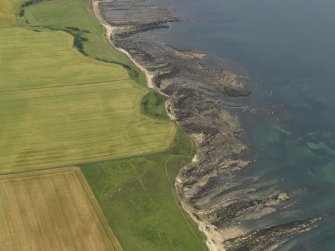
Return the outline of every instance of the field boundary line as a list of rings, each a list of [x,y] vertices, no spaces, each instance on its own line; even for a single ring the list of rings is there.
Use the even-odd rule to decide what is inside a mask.
[[[62,225],[68,226],[68,232],[67,237],[72,243],[71,245],[77,250],[94,250],[95,243],[88,239],[79,240],[77,235],[83,227],[89,227],[92,222],[96,226],[95,235],[98,239],[96,239],[105,250],[122,251],[123,250],[116,236],[112,230],[97,200],[79,167],[66,167],[55,170],[38,170],[27,173],[19,173],[0,177],[0,197],[5,203],[2,218],[6,219],[5,231],[10,235],[4,238],[10,238],[13,246],[16,243],[24,243],[28,245],[34,243],[43,251],[52,244],[48,242],[48,237],[44,235],[44,231],[49,231],[54,228],[54,234],[53,243],[57,243],[57,248],[64,248],[62,240],[64,238],[60,234],[53,220],[53,208],[62,216]],[[35,190],[39,189],[40,193],[38,193],[45,206],[53,207],[43,219],[36,216],[34,211],[26,211],[27,209],[40,208],[37,197],[33,196],[31,191],[32,187],[27,184],[34,184]],[[15,240],[15,231],[28,229],[31,227],[40,233],[40,237],[33,240],[28,240],[26,234],[19,232],[19,240]],[[42,191],[45,189],[55,195],[56,205],[46,205],[47,199]],[[74,202],[70,211],[60,203],[63,199]],[[23,222],[17,226],[11,225],[18,217]],[[80,205],[84,205],[88,212],[82,214],[80,211]],[[7,214],[12,209],[6,201],[11,199],[14,212]],[[52,220],[49,223],[43,220],[43,230],[40,228],[40,219]],[[80,200],[75,200],[76,192],[80,193]],[[17,245],[13,250],[20,250]],[[20,186],[15,186],[19,182]],[[29,215],[33,219],[28,219]],[[29,194],[25,197],[26,192]],[[71,218],[75,216],[75,220]]]
[[[119,82],[124,81],[134,81],[128,78],[124,78],[126,79],[121,79],[110,81],[89,82],[76,83],[72,84],[57,85],[46,87],[40,87],[26,88],[10,89],[4,90],[0,90],[0,93],[7,92],[18,92],[22,91],[22,92],[26,91],[35,90],[40,90],[58,88],[62,88],[80,86],[84,86],[104,84]]]
[[[85,177],[80,168],[76,168],[78,169],[75,172],[76,176],[77,176],[81,186],[83,190],[88,198],[90,202],[91,206],[96,213],[98,220],[104,231],[106,235],[110,240],[112,245],[114,245],[115,251],[123,251],[123,250],[116,236],[109,225],[107,219],[103,213],[103,212],[100,206],[87,181]]]
[[[42,168],[34,169],[33,168],[29,169],[23,169],[15,171],[15,170],[4,171],[0,172],[0,181],[2,176],[14,175],[22,173],[31,173],[39,171],[45,171],[58,169],[67,168],[79,168],[83,165],[92,164],[106,161],[117,160],[126,159],[143,156],[159,153],[166,151],[169,147],[170,146],[166,146],[165,148],[160,149],[156,151],[149,151],[139,152],[135,154],[129,154],[122,156],[110,157],[112,156],[99,158],[98,160],[83,162],[72,162],[67,164],[56,166],[51,166],[46,168]]]

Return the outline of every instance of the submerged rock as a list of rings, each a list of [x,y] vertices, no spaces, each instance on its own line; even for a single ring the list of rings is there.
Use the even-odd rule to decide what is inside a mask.
[[[232,239],[225,241],[225,247],[226,251],[247,251],[270,250],[276,248],[278,243],[278,240],[282,238],[286,239],[292,235],[305,232],[316,226],[322,219],[321,217],[312,218],[303,220],[289,222],[284,224],[280,225],[273,226],[256,231],[245,236]]]

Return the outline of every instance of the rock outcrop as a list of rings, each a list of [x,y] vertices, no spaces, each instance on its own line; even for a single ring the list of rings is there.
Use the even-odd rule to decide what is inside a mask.
[[[172,118],[176,120],[196,142],[198,150],[195,160],[181,170],[176,182],[176,189],[184,207],[207,235],[209,247],[213,250],[222,250],[224,245],[227,250],[267,250],[271,247],[283,243],[294,234],[307,231],[318,223],[321,219],[317,218],[294,221],[284,224],[267,222],[264,226],[256,223],[252,229],[252,222],[260,221],[264,217],[270,215],[291,203],[292,198],[287,194],[270,185],[262,185],[260,181],[261,177],[237,177],[254,162],[240,158],[247,147],[243,142],[243,132],[239,120],[239,115],[250,110],[243,103],[243,97],[251,95],[246,86],[245,78],[238,76],[228,69],[213,67],[205,64],[203,59],[206,55],[202,52],[191,50],[180,50],[167,45],[160,41],[152,41],[146,34],[151,31],[170,27],[168,23],[182,21],[170,10],[161,6],[151,5],[145,0],[114,0],[100,2],[101,16],[114,28],[112,40],[115,46],[127,50],[134,59],[155,76],[155,87],[170,98],[166,107]]]

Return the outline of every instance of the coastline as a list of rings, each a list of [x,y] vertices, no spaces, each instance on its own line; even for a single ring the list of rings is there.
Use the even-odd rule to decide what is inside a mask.
[[[147,80],[147,86],[152,89],[155,89],[157,92],[157,88],[155,88],[154,81],[154,75],[151,73],[140,64],[131,56],[129,52],[121,48],[116,46],[111,39],[115,30],[115,28],[104,20],[100,13],[99,6],[100,0],[91,0],[91,2],[92,10],[95,16],[99,21],[105,29],[106,31],[105,36],[106,34],[106,38],[111,45],[112,46],[127,56],[133,64],[137,67],[143,72],[145,73]]]
[[[198,152],[191,163],[182,168],[175,182],[176,191],[183,208],[197,224],[199,228],[207,237],[207,245],[210,251],[233,250],[248,248],[248,250],[265,250],[280,246],[287,241],[293,232],[298,233],[306,232],[317,224],[322,219],[316,218],[305,219],[298,221],[293,221],[278,225],[276,222],[251,228],[244,227],[243,222],[259,221],[264,217],[284,208],[291,203],[291,196],[275,188],[267,187],[260,194],[255,187],[260,177],[249,177],[236,181],[231,181],[229,177],[239,173],[248,168],[254,161],[241,159],[242,153],[246,151],[247,147],[243,142],[243,134],[236,111],[248,111],[248,107],[241,105],[235,98],[251,95],[246,89],[244,80],[232,72],[226,69],[214,69],[203,65],[201,61],[203,57],[198,57],[199,53],[190,51],[184,51],[150,41],[144,41],[138,34],[156,29],[167,28],[166,24],[175,20],[172,16],[162,16],[157,20],[142,20],[128,31],[127,20],[122,24],[113,25],[114,19],[106,20],[99,6],[100,2],[108,6],[109,2],[91,0],[94,13],[106,30],[106,36],[110,44],[129,57],[132,62],[146,74],[149,87],[168,97],[166,108],[170,118],[177,121],[193,139],[196,143]],[[212,181],[220,177],[226,180],[226,184],[218,184]],[[115,27],[126,27],[124,31],[116,34]],[[153,10],[146,6],[148,12]],[[139,16],[139,20],[144,17]]]
[[[145,73],[147,80],[147,86],[152,89],[166,96],[165,94],[161,92],[158,88],[155,87],[154,81],[155,75],[151,73],[133,58],[128,51],[116,46],[113,42],[112,38],[115,28],[111,25],[104,21],[104,20],[100,13],[99,6],[100,0],[91,0],[93,13],[103,26],[106,31],[106,38],[111,45],[118,50],[126,55],[131,61],[138,68]],[[224,240],[221,235],[217,231],[215,234],[215,230],[213,226],[205,222],[200,220],[194,216],[194,212],[190,206],[186,203],[178,196],[180,202],[182,207],[187,214],[196,222],[200,231],[204,233],[207,238],[206,243],[210,251],[225,251],[224,247],[222,244]],[[173,120],[176,118],[169,111],[166,104],[166,111],[171,119]],[[177,181],[180,180],[178,175],[175,182],[177,188],[181,183]],[[197,155],[195,155],[192,161],[195,164],[198,160]]]

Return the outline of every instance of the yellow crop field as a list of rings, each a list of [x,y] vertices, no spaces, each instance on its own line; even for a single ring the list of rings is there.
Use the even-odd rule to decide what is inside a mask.
[[[175,132],[175,125],[171,122],[155,120],[142,114],[140,110],[140,103],[142,98],[147,92],[146,88],[135,83],[128,75],[126,70],[121,66],[97,61],[84,56],[72,47],[73,37],[63,32],[36,32],[20,28],[2,28],[0,35],[0,152],[0,172],[6,172],[44,168],[58,167],[101,160],[161,151],[168,147],[173,139]]]
[[[34,250],[65,250],[69,251],[76,250],[84,251],[93,250],[120,251],[122,250],[116,238],[110,229],[80,170],[75,168],[63,168],[43,171],[38,171],[9,175],[0,175],[0,250],[13,251]]]

